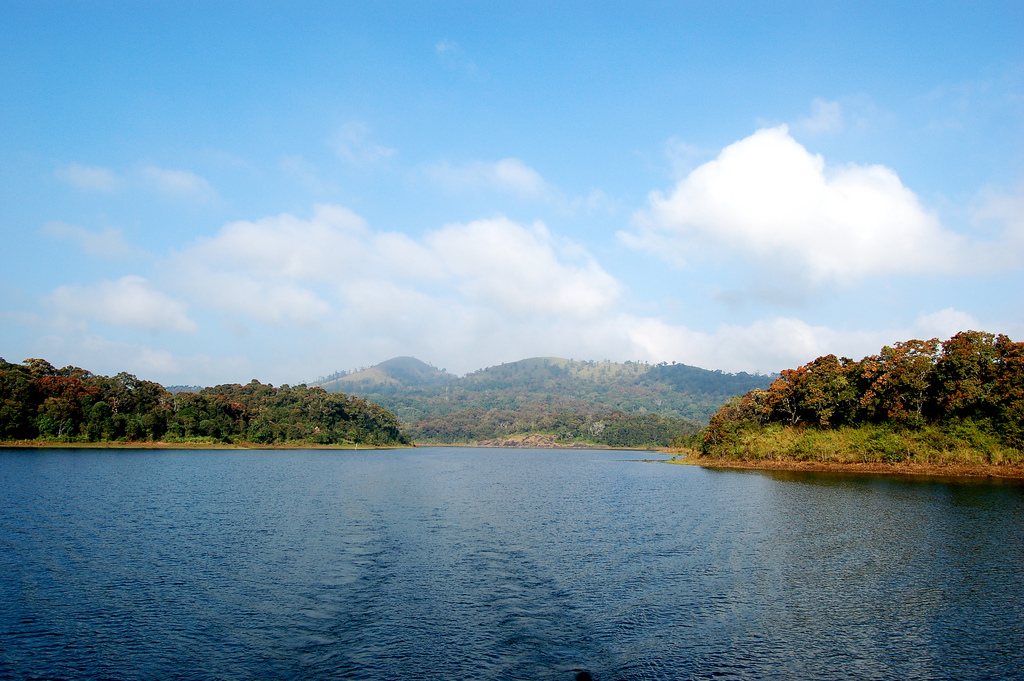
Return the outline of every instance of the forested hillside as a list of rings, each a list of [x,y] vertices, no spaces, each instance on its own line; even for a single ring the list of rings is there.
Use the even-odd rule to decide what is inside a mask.
[[[459,378],[410,357],[393,359],[360,372],[337,376],[318,384],[329,390],[342,390],[384,405],[400,418],[416,442],[452,443],[479,442],[537,433],[551,435],[555,443],[584,442],[613,446],[667,445],[672,438],[694,433],[724,402],[755,387],[768,387],[771,377],[746,374],[726,374],[683,365],[578,361],[556,358],[534,358],[487,368]]]
[[[784,370],[767,390],[755,389],[723,406],[712,418],[702,437],[701,453],[706,456],[729,457],[858,458],[868,461],[967,459],[975,463],[1024,462],[1024,343],[1013,342],[1006,336],[968,330],[940,343],[938,339],[899,342],[859,361],[827,355],[798,368]]]
[[[57,369],[44,360],[30,359],[19,365],[0,360],[0,440],[113,441],[227,442],[267,444],[301,442],[324,444],[359,443],[385,445],[408,443],[395,416],[384,408],[361,399],[316,388],[263,385],[255,380],[245,385],[222,385],[193,392],[171,393],[160,385],[123,372],[113,377],[95,375],[76,366]]]

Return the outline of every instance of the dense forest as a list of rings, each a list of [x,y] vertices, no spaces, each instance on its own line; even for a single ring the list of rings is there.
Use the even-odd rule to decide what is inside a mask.
[[[341,390],[380,403],[395,412],[415,441],[427,443],[472,443],[514,438],[524,435],[546,435],[556,444],[583,443],[622,447],[666,446],[673,438],[696,433],[723,402],[756,387],[768,387],[772,377],[742,373],[729,374],[678,364],[617,363],[574,360],[550,357],[529,359],[493,366],[458,378],[411,357],[400,357],[354,373],[338,373],[319,382],[326,390]]]
[[[630,414],[614,411],[592,413],[561,410],[557,411],[525,409],[516,410],[471,408],[444,415],[425,417],[406,427],[407,431],[416,442],[433,444],[476,443],[513,438],[518,435],[537,434],[550,435],[554,444],[582,443],[615,447],[637,447],[668,446],[673,439],[698,433],[700,426],[692,421],[653,414]]]
[[[303,385],[277,387],[258,383],[222,385],[193,392],[171,393],[160,385],[123,373],[110,377],[96,375],[76,367],[56,368],[42,359],[30,359],[19,365],[0,360],[0,440],[41,440],[71,442],[146,441],[277,444],[290,443],[395,445],[408,443],[397,418],[384,408],[362,399]]]
[[[908,340],[857,361],[828,354],[798,368],[783,370],[767,389],[755,389],[727,403],[711,418],[699,444],[703,456],[751,458],[861,458],[880,461],[935,460],[963,455],[978,463],[1024,463],[1024,343],[1011,341],[1007,336],[968,330],[946,340]]]
[[[557,411],[586,413],[617,412],[628,414],[654,414],[703,423],[727,400],[757,387],[766,388],[773,377],[745,373],[731,374],[674,363],[652,365],[640,362],[595,362],[548,357],[527,359],[490,367],[458,377],[410,357],[399,357],[361,371],[325,379],[314,383],[328,390],[355,394],[390,408],[407,425],[428,417],[440,417],[463,410]]]

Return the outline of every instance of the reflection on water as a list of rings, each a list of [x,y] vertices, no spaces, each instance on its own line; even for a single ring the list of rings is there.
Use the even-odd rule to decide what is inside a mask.
[[[1013,678],[1024,666],[1024,487],[998,479],[946,481],[817,473],[737,473],[624,461],[621,453],[574,451],[438,449],[401,451],[163,452],[86,451],[0,452],[0,677],[141,678],[573,679],[585,670],[595,679],[762,678]]]

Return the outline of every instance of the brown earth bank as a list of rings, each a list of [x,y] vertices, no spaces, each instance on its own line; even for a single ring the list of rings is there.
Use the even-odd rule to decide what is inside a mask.
[[[907,462],[890,464],[874,462],[867,463],[857,462],[844,463],[804,461],[780,459],[767,459],[749,460],[706,457],[676,457],[666,463],[697,465],[707,468],[722,469],[796,471],[862,474],[905,475],[940,477],[994,477],[1024,480],[1024,465],[949,464],[944,465],[913,463]]]

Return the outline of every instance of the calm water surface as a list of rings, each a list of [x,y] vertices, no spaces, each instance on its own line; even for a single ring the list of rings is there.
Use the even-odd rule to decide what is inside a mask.
[[[1015,483],[730,472],[638,462],[639,454],[595,451],[512,451],[438,448],[394,451],[0,451],[0,677],[20,678],[223,679],[572,679],[585,668],[597,679],[1024,679],[1024,488]]]

